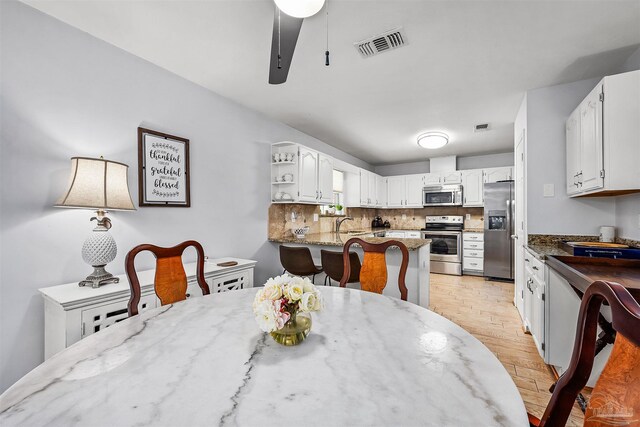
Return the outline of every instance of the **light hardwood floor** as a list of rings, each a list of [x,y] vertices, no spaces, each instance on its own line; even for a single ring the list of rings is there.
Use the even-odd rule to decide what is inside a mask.
[[[542,416],[551,395],[548,389],[554,381],[553,374],[538,353],[531,336],[523,332],[519,315],[513,303],[513,284],[486,280],[482,277],[466,276],[454,276],[431,274],[430,299],[430,308],[434,311],[459,325],[485,344],[497,357],[511,375],[520,392],[528,412],[538,417]],[[575,406],[567,426],[583,426],[583,415],[579,408]]]

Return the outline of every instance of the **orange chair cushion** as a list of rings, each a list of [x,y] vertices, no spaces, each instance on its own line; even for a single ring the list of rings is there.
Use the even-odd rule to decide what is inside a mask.
[[[361,289],[367,291],[382,294],[387,282],[387,268],[385,254],[384,252],[365,252],[360,273],[360,277]]]
[[[629,426],[640,426],[640,347],[635,345],[618,332],[613,349],[605,367],[595,386],[586,410],[584,426],[594,427]]]
[[[159,258],[156,265],[155,284],[155,290],[157,295],[160,300],[162,305],[171,304],[175,302],[186,300],[187,283],[187,279],[180,255],[175,257]]]

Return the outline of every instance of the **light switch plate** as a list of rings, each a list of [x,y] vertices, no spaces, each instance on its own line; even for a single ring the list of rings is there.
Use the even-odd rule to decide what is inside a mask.
[[[471,220],[471,215],[470,214],[466,214],[466,220]]]
[[[313,217],[313,221],[315,222],[319,221],[319,215],[316,213],[314,213]]]
[[[406,220],[407,218],[406,214],[402,214],[402,220]]]
[[[546,197],[554,197],[554,184],[544,184],[543,191],[543,196]]]
[[[640,227],[640,214],[638,214],[638,227]]]

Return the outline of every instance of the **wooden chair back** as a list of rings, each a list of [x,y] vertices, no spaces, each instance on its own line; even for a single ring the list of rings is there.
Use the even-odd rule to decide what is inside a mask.
[[[612,315],[612,327],[617,333],[610,356],[594,388],[586,410],[584,426],[640,425],[640,305],[621,284],[597,281],[589,286],[582,299],[579,315],[576,339],[569,367],[558,381],[546,410],[538,425],[546,427],[564,426],[567,420],[579,392],[585,387],[593,367],[598,329],[598,319],[601,307],[604,301],[610,306]]]
[[[131,290],[131,297],[128,304],[129,316],[138,315],[138,306],[141,295],[140,283],[135,268],[135,258],[140,252],[147,251],[153,253],[156,258],[156,269],[154,281],[155,292],[163,305],[185,300],[187,296],[187,278],[182,260],[183,251],[190,247],[194,247],[197,253],[196,279],[204,295],[209,295],[210,291],[204,276],[204,251],[201,245],[196,241],[190,240],[173,247],[166,248],[148,244],[142,244],[131,249],[125,259],[125,266]]]
[[[363,248],[364,255],[360,271],[360,280],[362,290],[373,292],[381,294],[386,286],[388,276],[386,260],[386,252],[388,248],[394,246],[399,248],[402,253],[402,259],[401,266],[398,278],[398,284],[402,300],[406,301],[408,292],[405,282],[409,256],[407,247],[402,243],[396,240],[391,240],[381,243],[370,243],[358,238],[351,238],[345,243],[343,251],[343,275],[340,284],[341,287],[345,287],[351,275],[351,266],[349,250],[353,244],[357,244]]]

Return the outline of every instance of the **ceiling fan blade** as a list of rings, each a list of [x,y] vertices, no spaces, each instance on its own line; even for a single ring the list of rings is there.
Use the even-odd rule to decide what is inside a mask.
[[[275,12],[273,28],[269,75],[269,84],[280,84],[286,82],[293,55],[302,23],[304,19],[291,17],[283,12],[281,13],[275,6]],[[280,51],[280,61],[278,61],[278,54]]]

